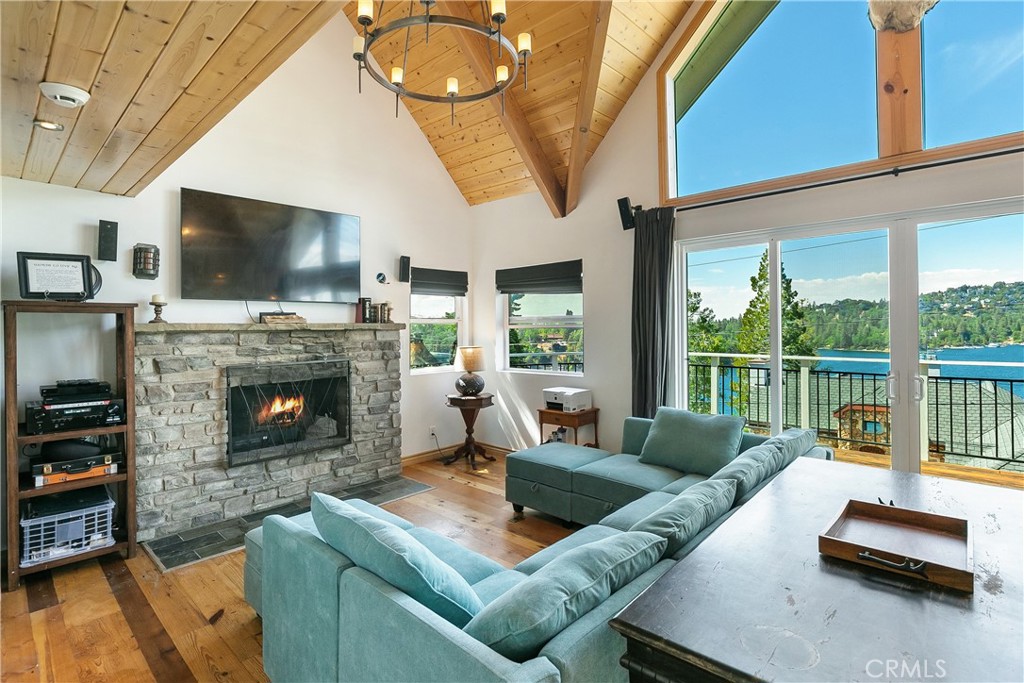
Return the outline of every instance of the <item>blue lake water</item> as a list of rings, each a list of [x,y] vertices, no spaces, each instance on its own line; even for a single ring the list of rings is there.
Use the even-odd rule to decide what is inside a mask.
[[[1024,363],[1024,345],[1019,344],[990,347],[971,347],[938,349],[934,352],[936,360],[945,361],[996,362],[1011,362]],[[884,374],[889,370],[889,352],[854,351],[818,349],[818,355],[836,358],[877,358],[879,362],[860,362],[837,360],[828,360],[819,362],[817,369],[838,372],[877,373]],[[998,380],[1015,380],[1024,381],[1024,367],[975,366],[971,365],[939,365],[939,376],[945,378],[968,378]],[[1015,385],[1015,392],[1024,396],[1024,385]]]

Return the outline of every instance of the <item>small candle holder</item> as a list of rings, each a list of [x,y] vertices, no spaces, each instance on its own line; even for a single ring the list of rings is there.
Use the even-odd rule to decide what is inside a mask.
[[[166,302],[154,302],[152,301],[148,304],[154,308],[155,317],[149,322],[152,323],[168,323],[161,316],[163,308],[167,305]]]

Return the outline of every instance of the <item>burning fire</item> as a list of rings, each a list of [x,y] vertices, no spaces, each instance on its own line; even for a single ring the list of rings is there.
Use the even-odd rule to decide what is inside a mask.
[[[285,398],[277,395],[272,403],[264,406],[256,418],[257,425],[290,425],[295,423],[304,410],[304,400],[303,396]]]

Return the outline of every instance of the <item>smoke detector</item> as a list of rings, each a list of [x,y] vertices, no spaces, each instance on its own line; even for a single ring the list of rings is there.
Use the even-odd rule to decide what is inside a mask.
[[[90,94],[84,90],[71,85],[47,82],[42,82],[39,87],[45,97],[59,106],[72,109],[77,108],[85,104],[90,98]]]

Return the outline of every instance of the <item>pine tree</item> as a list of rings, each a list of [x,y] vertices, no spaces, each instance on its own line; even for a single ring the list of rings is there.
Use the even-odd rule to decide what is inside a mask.
[[[720,352],[724,347],[724,342],[715,321],[715,314],[710,308],[702,307],[702,297],[700,293],[687,289],[687,347],[689,352]],[[689,406],[692,411],[706,414],[711,412],[710,400],[711,396],[710,373],[708,368],[698,366],[706,366],[708,359],[699,357],[691,360],[689,379]]]
[[[769,290],[768,251],[766,250],[760,260],[757,274],[749,279],[754,295],[741,317],[740,329],[738,335],[738,347],[741,353],[752,354],[768,354],[770,350],[769,327]],[[793,287],[792,279],[787,277],[783,266],[781,274],[782,286],[783,355],[788,356],[815,356],[815,350],[804,312],[805,303]],[[801,362],[794,360],[785,360],[784,367],[798,370]]]

